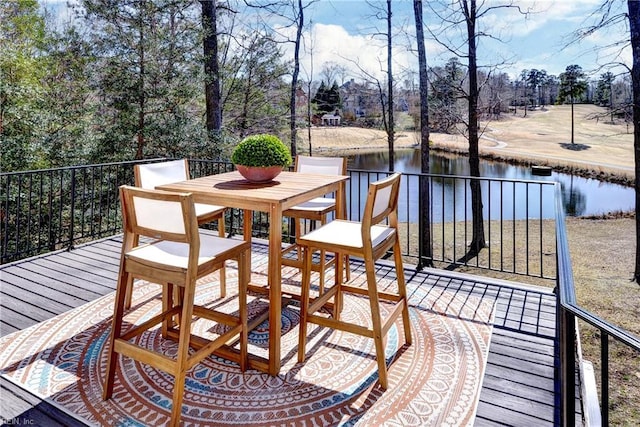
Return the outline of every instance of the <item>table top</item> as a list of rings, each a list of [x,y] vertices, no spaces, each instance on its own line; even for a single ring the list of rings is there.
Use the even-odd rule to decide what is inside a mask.
[[[346,182],[349,176],[313,174],[283,171],[272,181],[264,183],[252,183],[243,178],[239,172],[233,171],[159,186],[158,189],[170,191],[175,191],[193,194],[196,202],[220,205],[228,207],[269,212],[274,205],[278,205],[284,210],[308,200],[337,190],[342,182]]]

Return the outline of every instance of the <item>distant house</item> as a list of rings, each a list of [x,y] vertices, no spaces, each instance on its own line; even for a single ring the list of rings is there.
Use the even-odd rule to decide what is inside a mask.
[[[341,117],[338,112],[337,110],[335,113],[329,114],[331,113],[324,114],[321,118],[321,124],[324,126],[340,126],[341,122]]]
[[[378,95],[375,89],[368,84],[356,83],[354,78],[340,86],[342,105],[341,109],[346,117],[361,118],[376,111],[379,107]]]

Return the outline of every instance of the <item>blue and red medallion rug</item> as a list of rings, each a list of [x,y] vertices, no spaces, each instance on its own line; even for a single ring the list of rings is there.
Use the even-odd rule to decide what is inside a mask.
[[[196,426],[274,426],[279,425],[314,426],[351,425],[366,426],[460,426],[473,424],[489,346],[493,305],[489,302],[426,286],[418,288],[409,287],[413,341],[411,346],[405,345],[400,321],[390,330],[386,347],[389,370],[389,388],[384,392],[377,382],[377,368],[372,340],[347,333],[310,326],[306,362],[297,363],[298,325],[299,321],[297,305],[289,304],[282,310],[282,370],[276,378],[251,369],[243,374],[235,363],[216,357],[207,358],[188,373],[184,396],[182,424]],[[111,294],[39,324],[0,339],[0,371],[3,376],[89,425],[162,426],[169,421],[173,383],[172,375],[120,356],[113,397],[105,402],[101,398],[114,298]],[[125,323],[140,323],[159,313],[161,301],[159,285],[136,282],[133,307]],[[228,298],[220,299],[217,273],[199,282],[197,291],[199,302],[214,305],[228,304],[229,310],[235,310],[233,296],[237,277],[235,268],[227,268]],[[366,323],[369,316],[369,302],[358,297],[346,297],[342,317]],[[142,335],[137,340],[145,346],[167,354],[175,353],[176,344],[162,339],[159,329]],[[266,355],[267,324],[262,324],[250,334],[250,353]],[[258,271],[265,266],[264,255],[254,254],[252,282],[266,281],[265,276]],[[282,286],[294,288],[299,281],[297,269],[284,268]],[[193,332],[199,335],[215,334],[216,327],[203,321],[195,324]],[[257,297],[250,302],[250,311],[256,312],[268,303]],[[351,281],[364,283],[365,275],[354,270]],[[393,287],[393,281],[381,276],[380,287]]]

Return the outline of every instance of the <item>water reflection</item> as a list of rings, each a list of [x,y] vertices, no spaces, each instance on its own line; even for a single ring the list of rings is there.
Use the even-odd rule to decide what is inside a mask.
[[[566,215],[573,216],[596,215],[618,211],[632,211],[634,207],[634,189],[628,187],[575,176],[562,173],[553,172],[551,176],[543,177],[532,175],[530,168],[512,165],[505,163],[481,160],[480,167],[481,176],[485,177],[521,180],[532,180],[544,182],[555,181],[561,184],[563,204]],[[490,185],[485,180],[482,184],[483,199],[491,194],[491,204],[485,203],[485,217],[493,219],[551,218],[554,214],[553,187],[546,185],[531,185],[494,182]],[[432,194],[439,203],[444,199],[444,206],[434,206],[434,221],[470,218],[471,212],[464,212],[464,199],[470,197],[468,185],[468,181],[456,181],[452,179],[440,179],[433,182]],[[430,171],[434,174],[469,176],[468,157],[432,154],[430,160]],[[401,220],[417,220],[418,208],[417,204],[418,180],[415,178],[402,183],[406,187],[401,190],[400,206],[406,206],[400,209]],[[388,153],[380,152],[355,155],[349,157],[349,168],[376,171],[386,171],[388,167]],[[395,151],[395,170],[399,172],[420,173],[420,150],[412,149]],[[366,199],[366,186],[358,182],[359,192],[363,190]],[[543,210],[539,209],[541,199]],[[411,204],[407,207],[407,198]]]

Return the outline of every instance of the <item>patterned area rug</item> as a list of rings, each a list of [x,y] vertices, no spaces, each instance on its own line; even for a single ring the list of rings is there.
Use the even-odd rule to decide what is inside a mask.
[[[310,326],[306,363],[297,363],[298,309],[294,303],[283,309],[282,370],[276,378],[250,369],[242,374],[236,364],[217,357],[208,358],[188,372],[182,418],[184,425],[204,426],[227,425],[283,425],[408,426],[443,425],[456,426],[473,424],[491,335],[492,303],[435,288],[410,288],[413,345],[405,346],[400,321],[390,331],[386,350],[389,369],[389,389],[384,391],[378,386],[373,340],[346,333]],[[105,402],[101,397],[114,298],[112,294],[30,328],[1,338],[0,369],[3,376],[90,425],[165,425],[169,418],[174,377],[122,356],[119,361],[113,397]],[[134,309],[126,318],[127,322],[140,323],[156,314],[160,307],[160,289],[158,285],[136,282],[134,296]],[[206,304],[227,306],[234,311],[234,298],[220,299],[216,272],[198,284],[198,299]],[[357,297],[345,299],[343,318],[357,319],[365,323],[369,315],[368,302]],[[138,338],[143,345],[168,354],[175,352],[176,344],[162,340],[159,331],[151,331]],[[250,334],[250,353],[266,355],[267,327],[265,322]],[[265,273],[255,273],[266,268],[265,256],[254,253],[253,282],[266,281]],[[286,268],[283,272],[283,288],[295,287],[299,280],[298,270]],[[197,335],[215,335],[216,328],[200,320],[193,329]],[[266,301],[257,297],[250,302],[250,312],[255,313],[265,308]],[[228,293],[233,295],[236,269],[227,267]],[[353,272],[352,281],[364,283],[364,275]],[[381,277],[381,287],[393,287],[393,281]]]

